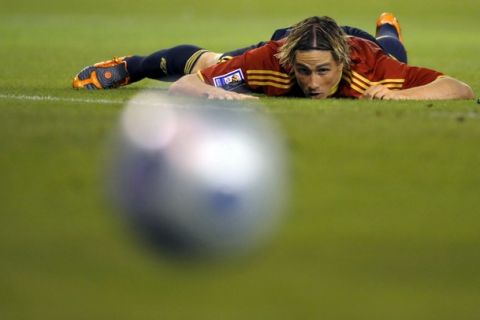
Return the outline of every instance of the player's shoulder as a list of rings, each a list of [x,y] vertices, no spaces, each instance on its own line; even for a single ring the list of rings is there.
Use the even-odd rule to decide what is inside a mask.
[[[351,63],[354,65],[359,64],[365,64],[369,65],[371,64],[375,65],[376,61],[377,61],[386,55],[381,48],[375,43],[369,40],[353,36],[347,36],[347,42],[349,46],[350,56]]]
[[[258,48],[249,51],[245,53],[245,61],[250,65],[260,66],[261,65],[265,67],[274,68],[279,68],[279,60],[278,62],[277,54],[284,42],[283,40],[273,40],[267,42],[262,46]]]
[[[276,54],[284,43],[285,43],[285,39],[280,39],[282,40],[271,40],[267,42],[262,46],[247,52],[260,52],[272,54]]]
[[[277,40],[272,40],[266,43],[272,48],[277,49],[278,49],[282,46],[283,46],[286,41],[286,40],[284,37],[283,39]]]

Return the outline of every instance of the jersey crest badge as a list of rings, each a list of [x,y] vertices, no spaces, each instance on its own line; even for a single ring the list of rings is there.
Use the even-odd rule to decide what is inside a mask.
[[[236,69],[226,74],[218,76],[213,78],[213,82],[215,87],[221,87],[226,90],[233,90],[243,85],[245,81],[244,76],[241,69]]]

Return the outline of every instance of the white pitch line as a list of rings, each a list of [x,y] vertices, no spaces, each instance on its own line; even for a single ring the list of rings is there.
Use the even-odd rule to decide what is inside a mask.
[[[118,100],[96,99],[69,98],[52,96],[24,95],[4,94],[0,94],[0,99],[11,100],[40,101],[70,102],[93,104],[123,104],[128,102],[128,100]],[[456,119],[465,118],[478,120],[480,117],[480,113],[475,111],[475,112],[470,111],[465,113],[459,112],[437,111],[429,112],[429,116],[433,118],[452,118]],[[286,114],[284,113],[293,114],[309,114],[308,112],[302,111],[295,111],[291,109],[271,109],[263,109],[262,111],[269,114]],[[184,105],[183,108],[191,108],[191,105]],[[245,111],[252,111],[248,107]]]
[[[33,95],[35,96],[22,95],[4,94],[0,94],[0,99],[24,100],[29,101],[40,101],[73,102],[81,103],[96,104],[121,104],[126,101],[120,100],[96,99],[69,98],[50,96],[41,96]]]

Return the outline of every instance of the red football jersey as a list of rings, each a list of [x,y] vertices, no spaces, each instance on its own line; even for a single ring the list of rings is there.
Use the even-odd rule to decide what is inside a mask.
[[[373,85],[381,84],[392,90],[398,90],[421,86],[429,83],[433,81],[444,74],[433,70],[421,67],[413,67],[399,61],[389,56],[376,44],[370,41],[355,37],[349,37],[348,41],[350,48],[350,72],[342,75],[342,80],[333,96],[338,97],[352,97],[356,98],[360,97],[367,88]]]
[[[278,96],[287,95],[292,91],[292,87],[296,84],[295,78],[291,75],[289,71],[280,66],[278,59],[274,56],[285,40],[278,41],[269,41],[264,46],[248,51],[243,54],[221,62],[206,69],[199,71],[199,75],[205,83],[218,87],[222,87],[227,90],[240,91],[245,88],[257,93],[262,93],[271,96]]]
[[[284,40],[272,41],[259,48],[251,50],[240,56],[221,62],[206,69],[199,71],[200,78],[208,84],[228,90],[240,91],[244,89],[270,96],[296,96],[301,93],[291,70],[280,65],[276,55]],[[350,71],[342,75],[342,79],[332,97],[344,97],[359,98],[365,90],[372,85],[381,84],[393,90],[405,89],[424,85],[433,81],[443,74],[430,69],[410,66],[398,61],[384,53],[380,47],[371,41],[355,37],[347,37],[350,48]]]

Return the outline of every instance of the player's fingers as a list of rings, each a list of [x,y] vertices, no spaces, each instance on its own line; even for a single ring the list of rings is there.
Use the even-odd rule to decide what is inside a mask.
[[[258,100],[259,98],[255,96],[244,94],[239,94],[237,98],[239,99],[237,100]]]
[[[377,91],[374,97],[372,98],[375,99],[388,100],[392,99],[392,91],[389,89],[385,87],[384,86],[381,90]]]
[[[373,90],[374,87],[372,86],[368,88],[363,92],[363,93],[361,97],[361,99],[371,99]]]
[[[245,94],[233,93],[232,93],[228,96],[230,101],[230,99],[235,100],[241,100],[254,99],[258,99],[258,97],[253,96]]]
[[[245,94],[241,94],[233,92],[224,92],[226,93],[218,94],[214,94],[210,93],[207,95],[207,99],[212,100],[240,100],[255,99],[255,100],[259,99],[258,97]]]
[[[405,100],[406,98],[403,94],[403,90],[390,90],[384,95],[383,99],[386,100]]]
[[[209,94],[208,97],[209,100],[225,100],[226,98],[226,96],[224,95],[213,94]]]
[[[222,100],[221,96],[219,96],[215,94],[209,93],[211,94],[208,94],[207,98],[210,100]]]
[[[381,89],[381,87],[379,86],[370,86],[372,87],[368,88],[366,92],[368,92],[367,97],[370,99],[375,99],[377,95]]]
[[[375,99],[382,99],[389,90],[389,89],[381,85],[375,85],[370,87],[363,93],[364,98],[372,100]]]

